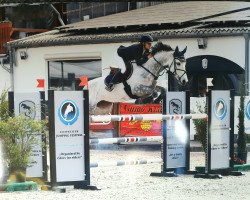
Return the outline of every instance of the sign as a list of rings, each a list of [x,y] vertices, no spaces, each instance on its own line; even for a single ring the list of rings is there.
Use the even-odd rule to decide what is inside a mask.
[[[157,120],[145,120],[141,121],[124,121],[120,122],[119,131],[121,137],[128,136],[160,136],[161,134],[161,121]],[[157,114],[161,113],[161,108],[160,104],[156,104],[138,105],[126,103],[120,103],[119,106],[120,113],[121,115],[126,114]]]
[[[23,115],[32,119],[37,120],[41,120],[41,107],[40,94],[38,93],[15,93],[14,96],[14,111],[16,116],[21,115]],[[32,148],[32,153],[30,158],[31,162],[28,166],[26,170],[26,176],[29,177],[43,177],[43,158],[42,145],[38,144]],[[38,143],[42,143],[42,138],[41,134],[37,133],[34,133],[37,140],[37,141],[41,141]]]
[[[89,166],[86,166],[86,162],[89,162],[87,146],[89,138],[88,137],[88,98],[86,91],[49,91],[49,108],[50,127],[50,140],[51,172],[51,181],[53,185],[62,185],[69,184],[73,185],[78,184],[82,184],[89,176],[87,172]]]
[[[186,159],[187,161],[186,154],[187,142],[189,139],[189,130],[187,130],[186,124],[185,120],[167,120],[166,125],[166,130],[167,128],[166,135],[166,167],[167,169],[171,168],[175,168],[186,167]],[[166,97],[166,114],[186,114],[186,93],[184,92],[167,92]]]
[[[211,118],[209,143],[211,144],[209,148],[211,150],[209,154],[210,158],[210,169],[212,170],[221,169],[225,169],[230,167],[230,91],[211,91]]]

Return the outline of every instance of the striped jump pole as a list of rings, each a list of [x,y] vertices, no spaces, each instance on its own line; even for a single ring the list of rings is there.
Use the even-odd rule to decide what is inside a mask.
[[[207,114],[191,114],[173,115],[154,114],[137,114],[133,115],[100,115],[94,116],[93,114],[90,118],[91,122],[100,122],[119,121],[134,121],[151,120],[175,120],[194,119],[203,119],[207,118]]]
[[[134,165],[151,164],[157,163],[161,163],[163,162],[162,159],[142,159],[140,160],[124,160],[110,161],[104,162],[106,161],[100,162],[96,162],[90,163],[90,168],[103,167],[117,166]]]
[[[90,143],[88,144],[108,144],[125,143],[129,143],[146,142],[162,142],[162,136],[151,136],[147,137],[127,137],[115,138],[111,138],[95,139],[90,139]]]

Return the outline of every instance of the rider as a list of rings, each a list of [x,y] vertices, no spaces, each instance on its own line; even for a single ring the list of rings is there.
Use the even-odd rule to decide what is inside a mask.
[[[142,65],[147,62],[147,61],[150,56],[150,51],[153,40],[152,36],[148,35],[142,35],[140,39],[139,43],[135,44],[132,45],[127,47],[121,46],[118,49],[115,53],[114,57],[115,57],[116,64],[118,68],[113,68],[114,72],[112,78],[110,82],[106,88],[109,91],[113,90],[115,82],[118,80],[124,75],[121,73],[124,73],[126,69],[125,63],[130,62],[134,60],[138,66]]]

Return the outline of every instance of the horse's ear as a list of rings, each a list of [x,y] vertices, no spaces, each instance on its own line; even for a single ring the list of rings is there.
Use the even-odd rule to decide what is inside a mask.
[[[185,49],[180,53],[183,55],[186,53],[187,47],[186,45]]]
[[[157,44],[158,47],[162,47],[163,45],[164,44],[160,41],[158,41]]]
[[[177,45],[176,47],[173,55],[174,57],[178,57],[179,53],[179,49]]]
[[[179,51],[178,45],[177,47],[176,45],[175,52],[176,53],[180,52]]]

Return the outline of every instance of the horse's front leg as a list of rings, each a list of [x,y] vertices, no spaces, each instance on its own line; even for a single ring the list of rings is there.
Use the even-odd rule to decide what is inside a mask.
[[[156,86],[155,91],[156,89],[156,93],[159,92],[160,92],[160,94],[154,101],[154,103],[160,103],[160,102],[166,94],[165,88],[160,86]]]
[[[142,98],[137,99],[135,103],[138,104],[142,104],[151,103],[153,102],[154,94],[154,86],[146,86],[141,84],[134,87],[134,94],[141,97]]]
[[[141,97],[147,97],[153,94],[154,90],[154,86],[148,86],[140,84],[141,85],[138,85],[134,86],[134,89],[133,94],[138,96]]]

